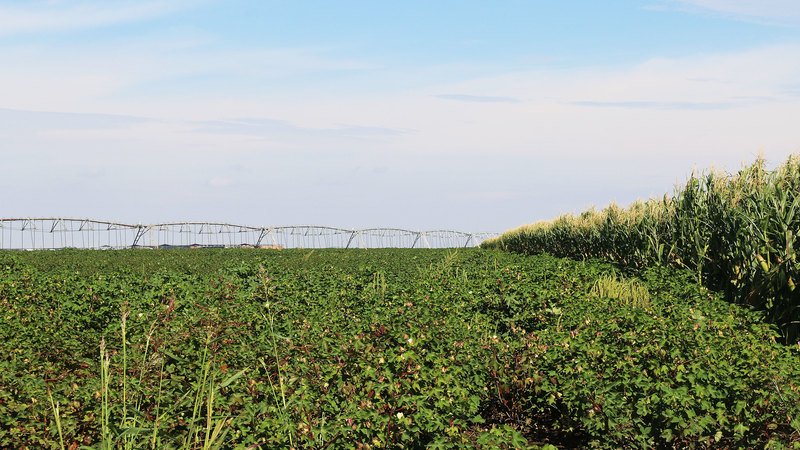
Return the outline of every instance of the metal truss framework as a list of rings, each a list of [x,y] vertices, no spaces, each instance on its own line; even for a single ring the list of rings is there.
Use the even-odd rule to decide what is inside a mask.
[[[393,228],[378,228],[355,230],[313,225],[265,227],[256,227],[214,222],[192,222],[153,224],[128,224],[86,219],[64,218],[0,218],[0,249],[32,250],[73,248],[92,249],[203,247],[315,248],[453,248],[478,246],[483,240],[496,236],[498,233],[469,233],[449,230],[417,231]]]

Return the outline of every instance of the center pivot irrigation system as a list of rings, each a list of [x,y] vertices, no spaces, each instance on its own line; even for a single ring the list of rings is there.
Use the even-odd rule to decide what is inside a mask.
[[[193,222],[150,224],[128,224],[88,219],[62,218],[0,218],[0,249],[29,250],[76,248],[87,249],[239,247],[251,248],[452,248],[477,246],[485,239],[495,237],[498,233],[469,233],[449,230],[417,231],[393,228],[377,228],[357,230],[311,225],[293,226],[258,227],[212,222]]]

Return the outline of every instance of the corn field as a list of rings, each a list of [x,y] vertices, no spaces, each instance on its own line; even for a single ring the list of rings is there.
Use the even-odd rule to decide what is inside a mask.
[[[687,268],[695,273],[698,281],[711,289],[721,291],[733,302],[765,311],[768,320],[778,325],[789,343],[800,337],[800,295],[795,285],[800,279],[794,246],[800,226],[800,156],[796,155],[774,170],[768,170],[762,157],[733,175],[712,170],[692,175],[683,187],[679,187],[672,196],[637,202],[624,209],[613,204],[600,211],[592,209],[578,215],[564,215],[552,221],[540,222],[520,227],[482,244],[484,248],[497,248],[529,254],[544,253],[581,259],[598,258],[612,261],[628,268],[639,269],[652,265],[669,264]]]

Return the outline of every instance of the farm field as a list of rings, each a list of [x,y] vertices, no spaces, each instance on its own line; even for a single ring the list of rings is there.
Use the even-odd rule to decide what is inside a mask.
[[[527,254],[545,253],[579,259],[597,258],[616,263],[631,270],[660,265],[669,265],[693,271],[697,281],[710,289],[723,294],[729,301],[764,311],[768,322],[778,325],[784,344],[800,343],[800,293],[795,282],[800,276],[796,252],[800,227],[800,155],[792,155],[784,163],[770,170],[762,158],[732,174],[712,170],[690,176],[686,183],[662,198],[636,202],[625,208],[612,204],[601,210],[589,209],[577,216],[567,214],[550,221],[542,221],[511,230],[492,240],[484,241],[482,246]]]
[[[800,442],[800,349],[777,343],[777,328],[764,322],[763,314],[729,303],[699,285],[694,271],[659,267],[643,269],[635,279],[606,263],[521,255],[485,249],[437,250],[283,250],[200,249],[194,250],[0,252],[0,448],[240,448],[554,448],[752,447],[797,448]]]

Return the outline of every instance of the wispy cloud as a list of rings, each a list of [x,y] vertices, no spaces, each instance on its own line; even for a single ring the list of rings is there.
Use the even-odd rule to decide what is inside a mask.
[[[567,103],[581,107],[697,111],[729,110],[747,108],[794,101],[795,97],[787,85],[800,74],[800,45],[779,45],[738,52],[692,56],[680,58],[661,58],[648,60],[636,65],[616,69],[580,71],[562,80],[545,80],[552,93],[561,95]],[[756,72],[752,67],[761,67]]]
[[[25,147],[27,143],[46,141],[51,142],[61,139],[62,143],[73,142],[85,142],[89,140],[117,141],[158,128],[163,128],[167,125],[158,120],[141,117],[109,114],[95,114],[31,111],[8,109],[0,108],[0,134],[6,141],[9,151],[19,150]]]
[[[649,109],[660,110],[709,110],[730,109],[738,106],[732,102],[670,102],[648,101],[575,101],[570,104],[587,107],[614,108]]]
[[[160,119],[118,115],[27,111],[0,108],[0,132],[4,145],[0,147],[8,156],[16,154],[23,159],[41,158],[50,160],[72,154],[87,158],[116,158],[114,165],[124,165],[140,158],[144,161],[160,161],[165,164],[184,164],[187,158],[206,158],[220,153],[222,148],[230,161],[244,161],[234,156],[275,154],[285,161],[297,161],[303,158],[339,158],[343,159],[373,155],[377,150],[413,135],[413,130],[367,125],[337,125],[329,127],[318,127],[298,125],[290,121],[261,118],[217,120]],[[211,187],[227,187],[228,183],[212,178],[215,174],[209,174],[204,184]]]
[[[110,2],[102,1],[38,1],[25,4],[0,5],[0,35],[72,30],[107,26],[153,18],[174,12],[186,8],[190,3],[182,0],[175,1],[155,0],[129,1]]]
[[[10,129],[19,130],[29,128],[66,130],[123,128],[141,124],[154,122],[156,119],[122,115],[104,114],[68,113],[59,112],[29,111],[0,108],[0,129]]]
[[[528,220],[539,203],[545,215],[613,198],[603,186],[635,185],[637,175],[643,186],[662,186],[665,191],[690,165],[736,164],[760,148],[773,160],[798,147],[794,119],[800,110],[800,46],[784,45],[726,53],[649,59],[622,65],[482,72],[495,75],[465,79],[463,70],[454,69],[432,81],[423,67],[404,71],[401,75],[420,82],[394,83],[387,70],[376,70],[352,57],[340,58],[336,51],[244,48],[229,52],[203,44],[167,50],[156,36],[124,45],[101,43],[79,50],[69,40],[38,51],[48,43],[0,45],[0,106],[17,110],[0,110],[0,150],[6,163],[0,197],[6,209],[26,216],[37,203],[43,213],[69,209],[76,201],[104,206],[104,215],[146,210],[156,220],[212,210],[223,217],[262,223],[274,220],[335,222],[366,219],[398,224],[422,210],[427,224],[466,219],[455,212],[481,210],[473,220],[491,222],[492,210],[511,224]],[[252,207],[254,193],[272,193],[269,211]],[[24,110],[120,112],[124,115],[39,113]],[[351,77],[356,89],[338,89],[337,80]],[[647,195],[649,187],[630,189],[630,196]],[[166,198],[164,209],[153,208],[152,198]],[[531,204],[531,210],[511,207],[513,201]],[[37,190],[18,188],[34,184],[30,180],[42,180]],[[229,163],[243,166],[241,171],[224,169]],[[381,86],[360,89],[365,80]],[[374,174],[368,167],[392,169]],[[135,202],[110,200],[114,196]]]
[[[253,118],[243,118],[245,119],[203,121],[195,123],[195,131],[204,133],[242,135],[267,137],[282,136],[307,137],[315,136],[322,137],[354,138],[358,139],[385,138],[407,135],[411,130],[396,128],[391,128],[361,125],[340,125],[328,128],[320,128],[299,126],[284,120]]]
[[[781,25],[800,25],[800,3],[796,0],[669,0],[669,3],[662,3],[655,6],[662,8],[672,9],[676,8],[687,12],[710,13],[722,15],[737,19]]]
[[[208,181],[208,185],[213,188],[225,188],[233,185],[234,181],[232,178],[225,176],[214,176]]]
[[[496,96],[470,95],[461,94],[442,94],[435,97],[446,100],[465,102],[484,103],[517,103],[520,101],[514,97]]]
[[[179,111],[173,115],[187,118],[236,117],[242,104],[259,103],[255,97],[272,94],[282,98],[288,90],[282,86],[297,83],[301,77],[306,83],[330,89],[331,80],[376,70],[379,66],[360,60],[336,55],[334,50],[323,48],[256,48],[226,51],[200,41],[182,40],[178,46],[168,39],[162,40],[157,36],[145,36],[114,43],[100,42],[88,47],[71,42],[49,42],[25,45],[0,43],[0,60],[4,61],[0,74],[0,107],[29,110],[96,111],[131,113],[130,109],[117,107],[124,101],[141,104],[142,109],[132,114],[165,116],[172,112],[170,106]],[[229,115],[225,112],[210,114],[209,97],[228,106],[237,105]],[[183,107],[194,102],[205,103],[199,107]]]

